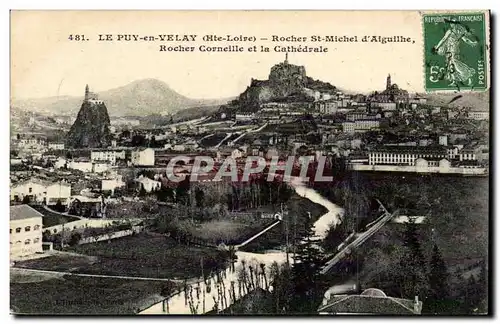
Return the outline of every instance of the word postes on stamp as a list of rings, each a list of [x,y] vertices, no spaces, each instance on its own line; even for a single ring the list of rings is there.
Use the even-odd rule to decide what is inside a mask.
[[[425,79],[425,87],[427,91],[439,91],[446,90],[461,91],[466,90],[481,91],[487,89],[487,46],[485,13],[447,13],[443,14],[423,14],[424,41]]]

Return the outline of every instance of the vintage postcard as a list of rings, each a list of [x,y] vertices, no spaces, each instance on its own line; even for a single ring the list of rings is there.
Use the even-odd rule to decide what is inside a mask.
[[[490,11],[15,11],[11,14],[10,191],[10,311],[17,315],[349,315],[487,315],[491,313],[489,293],[490,65]]]

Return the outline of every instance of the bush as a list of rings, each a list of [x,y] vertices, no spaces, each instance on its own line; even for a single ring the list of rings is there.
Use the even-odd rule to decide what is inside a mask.
[[[70,239],[68,243],[70,246],[74,246],[78,244],[82,237],[82,235],[78,232],[74,232],[73,234],[72,232]]]

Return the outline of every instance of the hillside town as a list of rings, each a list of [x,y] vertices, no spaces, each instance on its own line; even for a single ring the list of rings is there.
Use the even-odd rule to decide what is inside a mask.
[[[290,63],[287,52],[284,60],[271,67],[268,80],[252,80],[244,93],[205,115],[179,119],[174,115],[161,119],[161,124],[143,123],[140,118],[108,116],[105,101],[83,84],[81,109],[72,122],[56,116],[55,125],[69,128],[64,137],[48,136],[37,117],[28,122],[39,126],[37,132],[12,134],[10,152],[10,250],[12,278],[44,273],[51,278],[27,289],[21,282],[11,288],[11,308],[14,313],[38,313],[51,303],[50,313],[78,312],[78,304],[86,313],[161,314],[238,314],[249,308],[258,313],[345,314],[429,314],[444,313],[469,314],[485,308],[484,281],[486,251],[480,251],[486,231],[469,242],[466,234],[448,234],[447,226],[456,215],[447,205],[463,206],[432,190],[463,190],[449,195],[461,202],[476,182],[487,182],[490,171],[489,111],[467,103],[467,94],[452,96],[440,102],[424,94],[407,92],[389,73],[380,82],[380,88],[364,94],[353,94],[307,76],[305,67]],[[395,232],[414,237],[420,253],[439,259],[440,272],[446,265],[452,275],[446,297],[430,294],[437,279],[431,276],[424,290],[420,283],[400,288],[406,277],[394,276],[389,266],[379,267],[377,259],[396,263],[395,255],[406,255]],[[274,162],[284,166],[291,157],[293,166],[290,176],[302,183],[289,183],[278,177],[272,182],[265,181]],[[95,300],[56,290],[62,275],[71,289],[97,289]],[[249,156],[264,160],[267,167],[244,178]],[[108,278],[110,290],[122,295],[115,300],[103,298],[99,275]],[[473,245],[469,254],[461,259],[449,238]],[[199,156],[212,158],[214,165],[200,173],[194,171]],[[239,177],[215,176],[227,167],[228,158],[234,162]],[[319,168],[334,179],[326,184],[307,176]],[[39,307],[29,307],[34,301],[17,295],[47,295]],[[311,162],[303,173],[299,157],[311,157]],[[172,181],[171,173],[186,175],[185,181]],[[475,286],[476,301],[463,297],[472,295],[468,283]],[[296,270],[304,282],[286,282],[285,278],[297,278]],[[296,284],[296,298],[291,296],[288,284]],[[352,260],[355,248],[363,262]],[[470,206],[487,207],[483,200]],[[480,233],[483,227],[468,224]],[[87,282],[88,276],[96,276],[95,282]],[[440,299],[454,300],[443,306]],[[405,267],[398,273],[411,275]]]

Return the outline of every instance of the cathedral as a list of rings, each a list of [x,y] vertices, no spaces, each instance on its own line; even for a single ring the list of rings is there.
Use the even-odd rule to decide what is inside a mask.
[[[377,102],[392,102],[401,103],[408,102],[409,98],[409,94],[408,91],[399,88],[397,84],[393,84],[391,80],[391,76],[389,73],[386,80],[386,87],[384,91],[380,92],[376,92],[371,96],[370,101]]]

